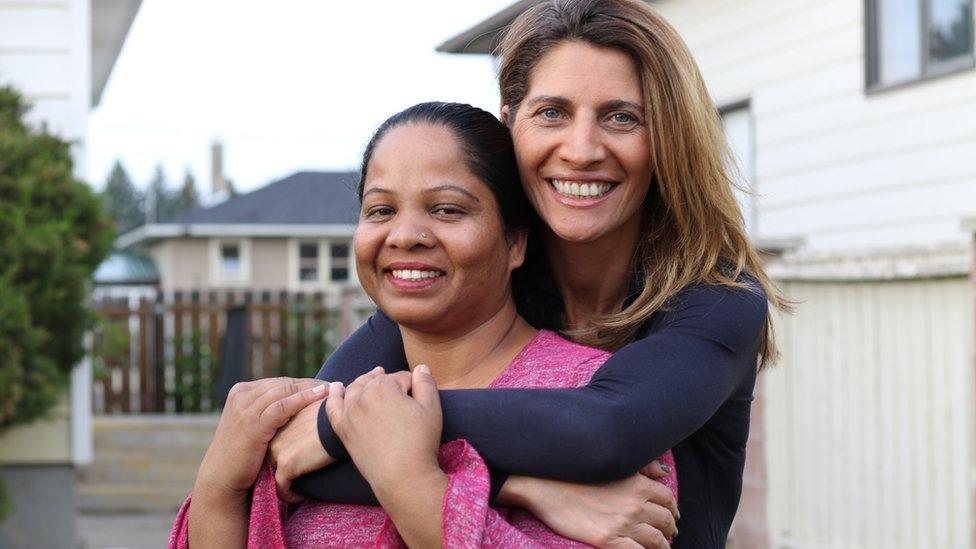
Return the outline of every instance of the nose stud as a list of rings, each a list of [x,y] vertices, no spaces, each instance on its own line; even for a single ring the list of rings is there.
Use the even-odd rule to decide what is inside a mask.
[[[425,239],[429,237],[428,233],[422,232],[418,234],[420,239]]]

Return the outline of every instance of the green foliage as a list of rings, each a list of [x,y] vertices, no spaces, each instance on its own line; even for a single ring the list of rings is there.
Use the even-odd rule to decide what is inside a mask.
[[[188,168],[184,176],[184,182],[178,193],[174,199],[174,209],[176,213],[193,210],[199,207],[200,203],[199,194],[196,187],[195,178]]]
[[[105,207],[115,220],[117,230],[121,233],[127,232],[143,224],[146,219],[142,209],[142,196],[133,184],[128,174],[120,162],[116,160],[102,194]]]
[[[9,87],[0,88],[0,432],[12,425],[30,421],[44,414],[55,402],[67,383],[69,373],[83,353],[82,336],[91,318],[83,304],[92,274],[107,253],[113,236],[110,223],[98,198],[87,185],[74,179],[68,143],[46,132],[32,130],[22,121],[27,107],[20,95]]]

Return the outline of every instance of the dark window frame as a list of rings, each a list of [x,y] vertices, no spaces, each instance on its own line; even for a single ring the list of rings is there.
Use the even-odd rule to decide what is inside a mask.
[[[916,78],[886,84],[880,81],[880,69],[878,45],[879,32],[878,23],[878,0],[864,0],[866,62],[865,67],[865,91],[868,95],[914,85],[919,83],[970,70],[976,67],[976,47],[971,43],[968,57],[964,56],[948,61],[932,61],[929,57],[930,31],[930,20],[929,13],[932,0],[918,0],[920,13],[919,21],[918,38],[921,42],[921,72]],[[970,24],[976,26],[970,18]],[[976,36],[976,27],[972,32]]]

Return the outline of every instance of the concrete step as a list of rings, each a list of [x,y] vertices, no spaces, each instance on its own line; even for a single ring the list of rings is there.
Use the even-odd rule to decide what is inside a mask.
[[[135,456],[107,460],[101,455],[90,465],[77,468],[76,477],[79,482],[85,484],[118,484],[141,483],[153,485],[175,481],[180,482],[187,478],[194,479],[204,454],[200,451],[200,455],[192,459],[172,461],[155,457]]]
[[[199,416],[105,416],[93,418],[94,458],[92,464],[75,469],[79,512],[96,514],[117,513],[174,513],[192,488],[199,465],[211,441],[219,418],[215,415]]]
[[[148,486],[140,484],[87,485],[79,486],[76,492],[76,504],[79,513],[87,514],[134,513],[176,513],[184,500],[190,494],[192,487],[192,479],[189,483],[178,485],[170,485]]]

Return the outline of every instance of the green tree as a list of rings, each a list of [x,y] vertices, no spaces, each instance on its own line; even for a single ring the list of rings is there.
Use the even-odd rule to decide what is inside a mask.
[[[176,214],[196,209],[200,205],[198,192],[196,187],[195,178],[188,167],[184,176],[183,184],[175,198],[174,214]]]
[[[173,218],[176,212],[176,195],[170,190],[165,173],[161,164],[157,164],[154,170],[153,177],[146,191],[147,219],[153,222],[158,223],[165,222]]]
[[[106,209],[115,220],[117,229],[121,234],[144,224],[145,216],[142,207],[143,198],[132,182],[129,176],[120,161],[116,160],[105,186],[101,194]]]
[[[0,433],[13,425],[28,422],[45,414],[63,393],[73,367],[83,356],[82,336],[92,317],[83,304],[94,270],[107,254],[113,236],[112,223],[99,198],[86,184],[74,179],[68,143],[46,131],[32,129],[24,121],[27,106],[20,94],[9,87],[0,87]],[[0,502],[0,509],[9,509],[9,502]]]

